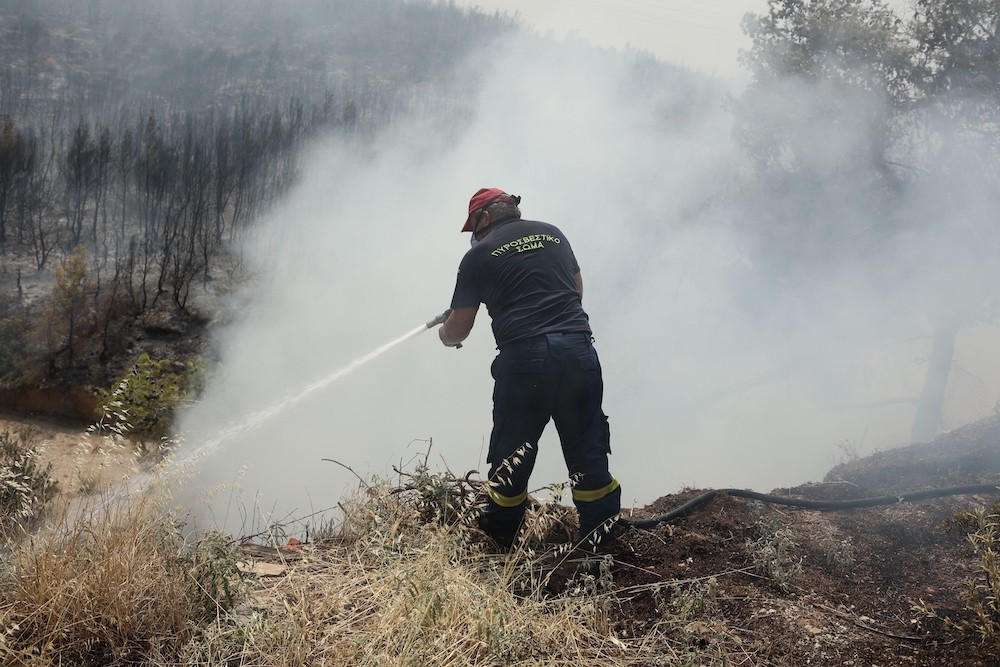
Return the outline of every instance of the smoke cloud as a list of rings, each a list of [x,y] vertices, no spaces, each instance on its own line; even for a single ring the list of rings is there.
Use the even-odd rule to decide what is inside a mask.
[[[759,212],[736,207],[733,191],[747,165],[735,146],[726,90],[719,82],[569,42],[556,45],[525,36],[523,43],[509,38],[468,67],[482,84],[464,102],[471,110],[459,124],[425,116],[397,124],[374,145],[358,146],[335,135],[313,147],[304,162],[303,180],[261,227],[245,253],[255,280],[233,298],[240,316],[216,340],[222,362],[204,397],[177,426],[192,451],[215,434],[363,357],[447,309],[467,236],[460,234],[468,199],[479,187],[499,187],[522,196],[523,216],[554,223],[566,233],[582,266],[587,309],[605,373],[605,408],[612,426],[612,472],[622,481],[625,505],[641,506],[683,487],[737,486],[761,490],[819,480],[842,457],[897,446],[907,439],[914,406],[897,400],[919,394],[931,339],[924,298],[940,276],[958,271],[962,249],[946,255],[927,251],[936,238],[914,223],[886,255],[831,265],[823,280],[778,291],[781,275],[746,280],[771,268],[749,264],[745,231],[759,220]],[[331,508],[358,483],[346,466],[365,479],[424,459],[458,473],[483,470],[491,423],[491,361],[496,351],[484,307],[472,335],[461,351],[441,347],[434,330],[415,335],[247,431],[212,448],[197,464],[196,493],[237,480],[247,509],[237,510],[228,490],[215,505],[215,520],[231,523],[242,511],[279,519]],[[952,426],[991,411],[997,374],[981,355],[990,330],[978,327],[962,335],[958,357],[979,397]],[[533,489],[566,479],[552,426],[543,437]],[[836,160],[835,147],[867,138],[853,135],[815,146],[818,156]],[[864,209],[844,209],[860,230],[866,225]],[[930,255],[941,259],[932,276],[920,271]],[[917,197],[903,216],[919,216],[923,204]],[[806,202],[816,193],[803,190],[792,195]],[[962,275],[958,283],[996,277]]]

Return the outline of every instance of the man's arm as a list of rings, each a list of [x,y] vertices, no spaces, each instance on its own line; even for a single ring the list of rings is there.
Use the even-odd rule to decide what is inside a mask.
[[[577,288],[580,295],[581,301],[583,297],[583,281],[581,272],[577,272],[574,277],[576,282]]]
[[[448,318],[439,329],[439,337],[441,341],[445,346],[454,347],[466,339],[469,335],[473,327],[478,309],[478,305],[474,307],[457,308],[452,311]]]

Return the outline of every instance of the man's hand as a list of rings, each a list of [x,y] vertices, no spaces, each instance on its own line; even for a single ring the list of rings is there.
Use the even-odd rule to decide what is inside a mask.
[[[426,328],[432,328],[439,325],[444,323],[452,311],[451,307],[441,314],[426,323]]]
[[[478,307],[472,307],[453,309],[439,330],[439,338],[444,345],[450,347],[456,347],[467,338],[473,327],[478,309]]]

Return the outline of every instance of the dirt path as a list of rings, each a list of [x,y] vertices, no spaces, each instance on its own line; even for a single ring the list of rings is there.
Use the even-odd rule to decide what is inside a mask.
[[[91,427],[58,420],[25,416],[7,412],[0,414],[0,433],[6,432],[13,439],[36,448],[41,464],[51,466],[51,478],[57,482],[62,494],[71,495],[102,492],[138,471],[134,445],[130,442],[91,431]]]

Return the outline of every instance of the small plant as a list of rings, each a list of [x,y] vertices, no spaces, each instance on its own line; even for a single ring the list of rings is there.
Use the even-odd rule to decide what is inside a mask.
[[[854,570],[855,564],[854,547],[850,536],[841,537],[833,526],[827,524],[823,526],[821,539],[823,551],[827,565],[839,573],[844,574],[849,574]]]
[[[76,472],[76,489],[81,493],[85,495],[91,495],[97,493],[100,489],[101,482],[100,473],[100,468],[89,467],[85,470],[79,467]]]
[[[845,439],[835,444],[840,451],[843,457],[843,463],[852,464],[856,464],[861,458],[857,447],[849,439]]]
[[[247,588],[245,577],[239,566],[240,558],[233,542],[220,532],[212,530],[199,540],[181,556],[181,562],[187,564],[190,581],[190,594],[196,607],[201,613],[203,620],[210,620],[233,610],[239,601],[245,596]]]
[[[792,552],[799,547],[787,529],[781,527],[775,522],[759,518],[750,528],[755,537],[747,539],[746,547],[755,569],[781,591],[787,591],[802,571],[801,558],[796,559]]]
[[[972,615],[972,619],[958,619],[937,614],[928,604],[921,600],[912,607],[920,622],[930,619],[935,619],[966,634],[977,634],[982,640],[1000,648],[1000,501],[987,510],[979,507],[957,513],[953,519],[946,523],[946,528],[959,527],[968,530],[968,539],[979,560],[974,576],[967,581],[963,598],[966,608]]]
[[[573,482],[557,482],[533,492],[528,496],[525,514],[519,534],[518,542],[522,548],[533,550],[546,550],[548,545],[557,544],[557,550],[563,553],[571,550],[577,530],[576,511],[560,502],[567,488],[571,486]]]
[[[706,579],[702,579],[671,582],[665,586],[658,586],[652,591],[657,610],[665,620],[674,625],[686,626],[694,621],[702,621],[715,613],[717,606],[718,582],[714,576]]]
[[[730,654],[740,643],[723,621],[715,617],[718,611],[718,581],[715,576],[701,579],[681,580],[655,586],[651,591],[656,608],[662,619],[662,627],[667,630],[672,640],[672,654],[669,658],[651,664],[683,667],[702,667],[708,665],[729,665],[736,664]]]
[[[88,426],[76,449],[76,468],[75,472],[76,490],[88,496],[100,490],[103,473],[108,468],[112,466],[125,450],[128,442],[127,438],[131,425],[124,414],[119,411],[116,402],[104,405],[102,415],[98,421]],[[141,455],[141,450],[136,453]]]
[[[58,485],[51,477],[51,465],[42,466],[39,462],[37,449],[32,445],[33,433],[29,430],[22,430],[17,436],[5,429],[0,435],[0,531],[8,536],[14,528],[30,529],[43,514],[47,504],[57,492]]]
[[[412,501],[424,520],[444,525],[455,523],[465,516],[474,498],[469,477],[457,478],[448,471],[438,472],[431,471],[426,461],[415,465],[413,474],[409,474],[410,483],[400,489],[412,493]]]

